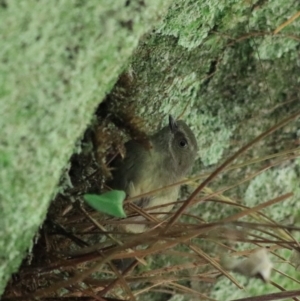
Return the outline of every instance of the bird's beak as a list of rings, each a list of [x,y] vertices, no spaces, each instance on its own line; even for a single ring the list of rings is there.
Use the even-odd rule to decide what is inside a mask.
[[[174,119],[172,115],[169,115],[169,126],[172,132],[173,132],[177,131],[178,127],[176,120]]]

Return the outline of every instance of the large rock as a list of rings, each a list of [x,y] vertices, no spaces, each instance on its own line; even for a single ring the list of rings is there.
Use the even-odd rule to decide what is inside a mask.
[[[139,38],[157,22],[171,1],[160,0],[138,1],[108,1],[104,0],[78,1],[17,1],[0,1],[0,35],[1,39],[0,56],[0,108],[1,116],[0,123],[1,131],[0,154],[0,209],[0,295],[12,272],[16,271],[45,215],[60,175],[74,149],[75,142],[80,137],[90,121],[94,110],[114,84],[119,74],[125,67],[132,52],[138,44]]]

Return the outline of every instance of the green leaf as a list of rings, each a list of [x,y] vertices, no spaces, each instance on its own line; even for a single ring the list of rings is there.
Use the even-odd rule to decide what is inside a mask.
[[[92,194],[86,194],[84,195],[84,199],[91,207],[100,212],[111,215],[117,217],[126,217],[126,214],[123,209],[123,201],[125,200],[126,196],[125,191],[113,190],[108,192],[107,192],[100,195]]]

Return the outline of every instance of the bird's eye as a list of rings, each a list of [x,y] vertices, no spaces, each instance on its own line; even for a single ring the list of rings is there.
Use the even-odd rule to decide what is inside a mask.
[[[179,145],[181,148],[185,148],[189,145],[188,144],[187,140],[183,138],[184,139],[179,140]]]

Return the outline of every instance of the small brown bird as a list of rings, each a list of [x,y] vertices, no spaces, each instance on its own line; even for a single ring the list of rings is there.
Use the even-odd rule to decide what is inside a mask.
[[[113,165],[114,169],[112,173],[114,179],[108,185],[114,189],[124,190],[129,197],[134,197],[175,183],[181,180],[190,172],[196,157],[198,148],[195,136],[191,130],[185,122],[181,120],[177,121],[171,116],[169,116],[169,124],[150,137],[149,138],[150,148],[137,141],[131,140],[125,144],[126,153],[125,158],[116,160]],[[139,199],[133,203],[144,209],[177,201],[180,186],[175,186],[170,188],[162,190],[153,195]],[[127,224],[125,229],[129,232],[139,233],[145,231],[145,226],[141,224]],[[167,212],[171,211],[174,205],[170,205],[165,207],[154,209],[153,213],[158,211]],[[145,217],[137,217],[133,221],[144,221]],[[151,210],[146,212],[151,213]]]

